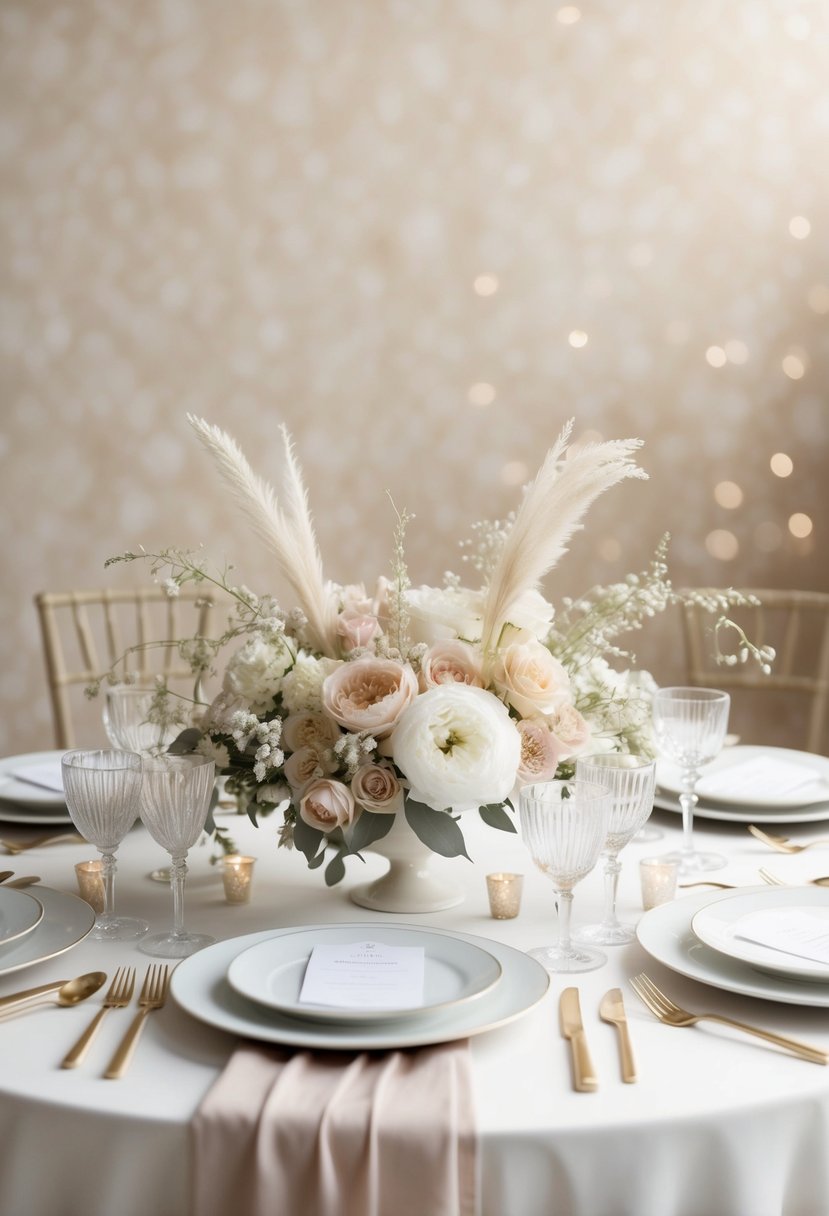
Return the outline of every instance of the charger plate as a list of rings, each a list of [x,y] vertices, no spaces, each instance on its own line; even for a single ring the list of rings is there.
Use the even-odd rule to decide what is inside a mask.
[[[36,897],[24,891],[0,887],[0,948],[4,947],[34,930],[43,917],[44,913],[43,907]]]
[[[89,934],[95,923],[95,914],[92,908],[78,897],[38,885],[36,889],[37,898],[43,907],[44,915],[38,926],[31,932],[7,946],[0,946],[0,975],[10,973],[57,956],[79,943]]]
[[[62,749],[17,755],[0,759],[0,800],[10,802],[33,811],[37,809],[55,811],[65,807],[65,799],[62,791],[53,790],[21,779],[14,774],[26,771],[27,766],[33,768],[58,762],[65,753]]]
[[[672,971],[718,989],[768,1000],[804,1006],[829,1008],[829,986],[763,973],[745,962],[730,958],[700,941],[692,929],[692,918],[706,906],[731,897],[734,892],[723,892],[718,895],[703,892],[678,899],[650,910],[643,915],[637,926],[637,938],[647,953]],[[741,894],[756,894],[769,891],[769,886],[741,888]]]
[[[421,1013],[403,1020],[368,1023],[364,1026],[296,1019],[248,1000],[232,989],[227,979],[228,968],[242,951],[273,938],[297,932],[296,927],[275,932],[271,930],[216,943],[183,960],[174,971],[170,990],[178,1005],[197,1020],[241,1037],[313,1049],[336,1050],[367,1050],[411,1047],[450,1041],[477,1035],[507,1024],[525,1015],[546,995],[551,978],[544,968],[530,956],[499,942],[470,935],[433,929],[428,932],[468,943],[491,954],[502,967],[502,980],[478,999],[432,1013]],[[366,934],[378,934],[377,921],[364,924]],[[414,924],[394,927],[418,929]],[[317,932],[332,926],[317,926]]]
[[[234,959],[227,971],[228,982],[235,991],[259,1004],[293,1017],[344,1023],[378,1022],[432,1013],[478,999],[501,980],[502,967],[492,953],[457,937],[414,927],[404,928],[390,925],[374,926],[358,923],[323,927],[300,928],[252,946]],[[299,998],[307,963],[316,945],[344,945],[368,940],[394,947],[421,947],[424,951],[424,999],[421,1005],[398,1008],[374,1009],[339,1008],[302,1002]]]
[[[704,765],[696,790],[701,800],[723,807],[747,808],[776,810],[804,808],[829,801],[829,757],[807,752],[767,746],[737,745],[724,750],[711,763]],[[657,784],[661,792],[677,795],[681,789],[681,770],[663,759],[657,762]],[[781,781],[790,783],[789,787],[774,788],[775,767],[779,770]],[[744,785],[740,780],[741,773],[745,774]]]
[[[694,819],[707,819],[726,822],[765,824],[781,823],[786,824],[816,822],[829,820],[829,801],[791,808],[781,807],[768,808],[764,807],[751,807],[723,806],[701,799],[694,812]],[[656,808],[676,813],[682,813],[676,796],[658,790],[653,802]]]
[[[829,984],[829,964],[788,953],[739,937],[741,919],[753,913],[798,907],[805,908],[821,917],[826,930],[829,931],[829,890],[822,888],[796,886],[771,888],[753,894],[735,893],[731,897],[710,903],[692,917],[692,929],[699,939],[722,954],[745,962],[766,972],[813,982]]]

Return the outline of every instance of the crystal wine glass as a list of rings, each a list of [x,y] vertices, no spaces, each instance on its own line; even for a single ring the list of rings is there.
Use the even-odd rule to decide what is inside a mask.
[[[138,684],[119,684],[107,688],[103,713],[103,723],[108,737],[113,746],[136,752],[143,756],[153,756],[165,752],[187,723],[184,715],[171,710],[158,699],[164,695],[156,685]]]
[[[141,791],[140,808],[141,818],[154,840],[165,848],[172,857],[171,880],[173,899],[173,925],[171,930],[148,936],[138,945],[141,951],[156,957],[185,958],[204,946],[211,944],[215,939],[207,935],[190,933],[185,930],[183,913],[184,887],[187,870],[186,860],[189,849],[196,843],[206,821],[214,783],[214,760],[198,754],[175,755],[166,754],[144,760],[144,777]]]
[[[659,751],[681,769],[680,805],[683,825],[683,841],[681,849],[665,856],[679,862],[678,874],[686,876],[721,868],[727,864],[726,858],[716,853],[697,851],[693,844],[693,814],[698,801],[696,790],[700,767],[712,761],[722,749],[727,729],[730,704],[730,694],[718,690],[692,687],[671,687],[658,690],[654,695],[652,709],[654,732]]]
[[[148,929],[147,922],[134,918],[116,916],[114,890],[116,866],[115,856],[118,846],[137,818],[142,780],[142,758],[137,754],[122,750],[106,749],[102,750],[73,750],[64,754],[61,762],[65,797],[70,816],[78,831],[101,852],[104,906],[91,933],[92,938],[107,941],[124,941],[142,937]]]
[[[606,954],[589,947],[574,947],[570,934],[570,920],[574,886],[594,868],[607,836],[611,799],[609,789],[599,785],[555,780],[526,786],[520,792],[520,818],[522,835],[536,866],[551,878],[557,894],[559,933],[557,945],[528,951],[551,972],[580,972],[594,969],[606,963]]]
[[[655,784],[655,762],[647,757],[631,754],[605,753],[576,758],[575,775],[577,784],[585,782],[607,786],[611,793],[611,806],[608,833],[603,850],[605,861],[605,904],[602,922],[580,927],[573,935],[578,942],[605,945],[624,944],[634,939],[635,928],[619,921],[616,912],[616,898],[619,872],[622,868],[617,855],[639,831],[652,810]]]

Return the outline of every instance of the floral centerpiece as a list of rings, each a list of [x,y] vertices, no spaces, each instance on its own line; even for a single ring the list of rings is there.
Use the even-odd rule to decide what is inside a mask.
[[[522,784],[571,774],[574,757],[588,750],[650,751],[650,676],[632,669],[617,639],[678,599],[667,577],[664,538],[648,571],[555,608],[540,593],[541,581],[560,559],[589,506],[600,494],[629,477],[646,477],[634,461],[640,440],[592,443],[568,449],[572,423],[565,427],[507,523],[479,523],[464,555],[477,587],[448,574],[442,586],[411,586],[405,563],[404,540],[409,516],[397,513],[391,570],[372,588],[326,582],[302,477],[284,427],[284,466],[280,494],[256,475],[231,437],[198,417],[189,420],[256,530],[270,546],[297,602],[289,609],[232,582],[229,571],[212,576],[202,556],[176,549],[125,554],[110,561],[148,559],[172,596],[188,581],[218,586],[231,596],[235,612],[220,639],[184,638],[178,646],[198,677],[217,669],[227,647],[234,647],[223,668],[221,689],[181,742],[214,758],[228,789],[254,821],[274,810],[281,814],[279,845],[294,847],[333,884],[345,876],[345,858],[380,843],[402,818],[423,846],[446,857],[467,856],[460,815],[475,810],[494,828],[516,831],[510,813]],[[731,592],[718,607],[743,598]]]

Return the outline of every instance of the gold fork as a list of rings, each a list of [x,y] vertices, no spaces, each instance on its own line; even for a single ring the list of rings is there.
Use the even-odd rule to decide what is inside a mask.
[[[758,872],[762,879],[769,885],[777,885],[781,886],[796,885],[815,885],[821,887],[829,887],[829,876],[820,876],[810,879],[806,879],[802,880],[798,883],[788,883],[761,867]]]
[[[711,1013],[695,1014],[683,1009],[668,998],[643,972],[631,979],[630,983],[637,995],[651,1012],[663,1023],[678,1027],[690,1027],[703,1020],[709,1020],[744,1031],[794,1053],[799,1058],[824,1065],[829,1064],[829,1052],[781,1035],[759,1029],[725,1016]]]
[[[61,1062],[61,1067],[67,1069],[77,1067],[85,1057],[102,1021],[109,1009],[126,1007],[132,998],[135,980],[135,968],[118,968],[99,1010],[90,1024]]]
[[[84,838],[77,833],[71,832],[64,832],[57,834],[40,835],[27,841],[11,841],[4,839],[0,839],[0,846],[9,854],[16,855],[31,849],[45,846],[50,844],[63,842],[68,843],[85,843]]]
[[[804,844],[795,844],[785,837],[769,834],[750,824],[748,831],[756,838],[779,852],[790,854],[796,854],[813,847],[829,845],[829,839],[824,838],[815,840]]]
[[[129,1065],[143,1027],[150,1012],[162,1008],[166,1000],[170,979],[170,970],[168,966],[153,964],[148,967],[138,1001],[139,1011],[114,1054],[103,1076],[108,1079],[117,1079],[123,1076]]]

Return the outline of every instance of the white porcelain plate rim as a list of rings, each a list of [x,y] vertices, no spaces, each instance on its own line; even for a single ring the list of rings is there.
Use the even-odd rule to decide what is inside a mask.
[[[65,754],[65,750],[50,750],[0,758],[0,800],[13,803],[18,806],[25,806],[31,809],[38,807],[55,809],[65,807],[64,793],[55,791],[17,779],[12,774],[13,770],[23,770],[28,765],[44,764],[58,760]],[[2,818],[9,818],[3,813]],[[44,818],[38,820],[44,822]]]
[[[0,948],[0,975],[11,973],[34,964],[56,957],[79,943],[89,934],[95,924],[95,914],[92,908],[77,896],[37,885],[37,899],[43,904],[44,916],[40,923],[33,931],[17,941]]]
[[[36,896],[26,891],[0,887],[0,948],[3,948],[31,932],[37,927],[44,915],[43,905]]]
[[[643,915],[637,926],[637,939],[647,953],[670,970],[717,989],[767,1000],[803,1006],[829,1008],[829,990],[826,985],[761,972],[747,963],[731,958],[712,949],[697,938],[691,925],[694,915],[707,905],[729,897],[734,892],[723,892],[713,896],[710,891],[685,896],[650,910]],[[766,892],[770,889],[765,886],[746,888],[742,893]]]
[[[695,914],[691,923],[692,930],[700,940],[720,953],[772,973],[813,982],[829,983],[829,965],[787,954],[735,936],[734,932],[740,919],[753,912],[784,907],[819,907],[829,910],[829,890],[812,887],[790,887],[768,888],[755,894],[735,893],[725,899],[714,901]]]
[[[178,1005],[195,1019],[238,1036],[314,1049],[337,1050],[377,1050],[429,1045],[474,1036],[507,1024],[525,1015],[542,1000],[549,988],[550,977],[543,967],[528,955],[502,943],[465,934],[431,928],[430,933],[444,933],[491,952],[503,968],[503,979],[479,999],[442,1011],[391,1022],[373,1023],[362,1026],[312,1022],[291,1018],[250,1002],[230,988],[225,975],[232,960],[243,950],[277,935],[271,930],[221,942],[208,947],[180,963],[173,974],[171,992]],[[377,926],[372,922],[365,922],[368,931]],[[399,928],[419,928],[413,925],[403,925]]]
[[[818,822],[829,820],[829,800],[807,807],[769,809],[761,807],[752,807],[745,809],[711,805],[701,800],[694,812],[694,819],[706,819],[724,822],[766,824],[786,823],[790,824]],[[654,800],[654,808],[675,813],[682,813],[676,796],[656,793]]]
[[[712,761],[701,769],[700,782],[713,775],[760,756],[765,756],[815,772],[815,781],[822,781],[823,789],[815,789],[804,798],[795,791],[785,795],[769,793],[768,797],[755,797],[749,801],[736,795],[705,795],[705,801],[722,806],[765,808],[778,810],[782,808],[803,808],[821,803],[825,804],[829,798],[829,758],[812,753],[789,749],[758,745],[737,745],[725,749]],[[657,786],[661,793],[678,794],[681,787],[678,767],[661,758],[657,763]],[[699,798],[703,798],[704,786]]]
[[[304,927],[260,943],[241,952],[232,962],[227,971],[228,983],[240,994],[257,1003],[292,1017],[331,1022],[355,1023],[378,1022],[424,1015],[479,998],[499,982],[502,974],[501,965],[491,952],[454,937],[386,924],[375,926],[360,924],[346,926]],[[369,939],[397,947],[421,946],[425,952],[424,1005],[383,1010],[345,1009],[306,1004],[299,1000],[299,992],[311,950],[318,944],[341,945]]]

